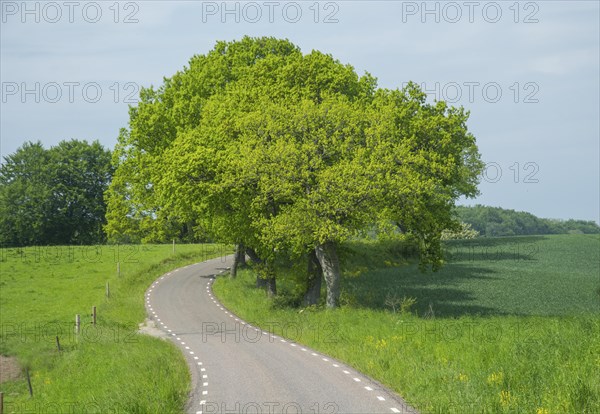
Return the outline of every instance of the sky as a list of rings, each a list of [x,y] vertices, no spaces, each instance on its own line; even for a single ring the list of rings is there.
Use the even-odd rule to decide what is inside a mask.
[[[411,80],[427,91],[430,101],[443,100],[470,110],[469,129],[474,135],[486,166],[480,186],[481,195],[474,199],[461,199],[458,204],[482,204],[530,212],[541,217],[600,221],[600,2],[596,1],[320,1],[258,1],[254,2],[168,1],[0,1],[0,79],[2,95],[0,105],[0,152],[3,157],[15,152],[24,142],[40,140],[47,148],[65,139],[99,140],[105,147],[113,149],[120,128],[128,126],[128,105],[135,105],[140,87],[156,86],[186,66],[191,56],[207,53],[218,40],[237,40],[245,35],[287,38],[307,53],[317,49],[353,66],[359,75],[368,72],[378,78],[379,87],[400,88]]]

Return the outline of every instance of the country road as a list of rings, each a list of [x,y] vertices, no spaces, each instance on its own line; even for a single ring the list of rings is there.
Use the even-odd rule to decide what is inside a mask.
[[[212,294],[211,285],[216,275],[227,270],[231,257],[223,257],[177,269],[162,276],[153,283],[146,293],[146,308],[151,319],[185,354],[192,376],[192,392],[186,410],[191,413],[408,413],[415,412],[398,396],[366,376],[323,354],[250,325],[222,306]]]

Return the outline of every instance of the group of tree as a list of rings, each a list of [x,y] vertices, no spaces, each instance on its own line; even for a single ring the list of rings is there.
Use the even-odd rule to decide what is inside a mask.
[[[457,206],[454,211],[459,220],[468,224],[482,236],[490,237],[503,236],[528,235],[558,234],[577,233],[595,234],[600,233],[600,227],[594,221],[574,220],[563,220],[539,218],[532,214],[527,212],[521,212],[502,208],[479,205],[471,206]]]
[[[340,272],[336,247],[343,241],[377,225],[380,232],[405,232],[419,241],[422,265],[440,266],[442,253],[440,239],[442,229],[458,226],[451,211],[458,196],[475,196],[482,165],[474,139],[465,126],[469,115],[461,108],[448,107],[444,102],[426,103],[426,96],[414,83],[401,90],[378,89],[376,79],[370,75],[358,76],[354,69],[317,50],[307,54],[285,39],[245,37],[239,41],[219,42],[208,54],[194,56],[187,67],[165,80],[159,88],[143,88],[139,105],[130,108],[129,127],[122,129],[113,156],[115,175],[107,193],[108,212],[106,230],[110,240],[164,240],[185,232],[215,241],[234,244],[253,259],[271,294],[276,293],[276,262],[281,258],[306,261],[307,303],[317,302],[322,274],[327,288],[326,306],[333,307],[338,305]]]
[[[103,195],[112,177],[111,152],[105,149],[96,141],[91,144],[85,141],[72,140],[64,141],[46,150],[40,142],[27,142],[14,153],[5,157],[0,169],[0,245],[5,246],[48,245],[67,244],[91,244],[103,242],[106,238],[103,229],[106,211]]]

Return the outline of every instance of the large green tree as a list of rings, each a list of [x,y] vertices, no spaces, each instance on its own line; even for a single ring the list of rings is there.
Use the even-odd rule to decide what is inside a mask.
[[[219,94],[231,84],[244,77],[248,70],[266,56],[287,56],[301,53],[297,47],[289,42],[270,38],[254,39],[246,37],[238,42],[218,42],[208,54],[194,56],[183,70],[164,80],[164,84],[156,89],[152,87],[142,89],[139,104],[130,108],[129,128],[122,129],[113,156],[113,165],[117,168],[114,180],[107,193],[108,209],[106,232],[110,240],[139,238],[144,241],[171,239],[182,225],[191,226],[195,232],[212,239],[240,243],[239,233],[246,233],[239,224],[240,218],[229,214],[225,220],[222,215],[197,214],[200,204],[212,202],[212,209],[220,206],[216,197],[189,202],[165,203],[165,198],[157,199],[156,185],[169,171],[165,169],[164,156],[165,150],[176,151],[179,144],[174,141],[184,135],[194,140],[198,126],[206,119],[206,106],[211,97]],[[205,162],[205,174],[212,173],[213,156],[219,149],[218,136],[213,138],[214,146],[208,147],[199,160]],[[175,167],[185,170],[190,166],[189,156],[184,148],[180,148],[181,162]],[[210,184],[208,177],[189,175],[188,179],[202,187],[202,182]],[[228,207],[224,205],[222,209],[226,212]]]
[[[60,244],[86,244],[102,242],[104,238],[103,226],[105,222],[106,207],[103,197],[111,178],[112,172],[110,151],[105,149],[96,141],[90,144],[86,141],[71,140],[64,141],[49,149],[44,149],[41,143],[26,143],[13,154],[6,156],[0,170],[0,242],[4,245],[14,246]]]
[[[374,80],[369,76],[360,79],[352,69],[317,51],[305,56],[295,53],[283,56],[272,54],[262,57],[239,79],[205,102],[202,118],[197,127],[187,133],[180,134],[161,157],[161,178],[154,189],[164,205],[173,206],[173,210],[191,208],[200,216],[210,217],[216,237],[221,240],[240,241],[258,251],[263,260],[267,280],[273,279],[273,263],[278,254],[301,255],[315,249],[328,254],[316,255],[325,271],[337,265],[336,251],[328,246],[341,241],[365,224],[369,213],[357,203],[357,171],[363,171],[358,144],[342,141],[355,139],[365,121],[360,117],[374,90]],[[339,268],[325,274],[331,298],[337,298]],[[337,209],[332,217],[327,210],[335,203],[344,203],[344,211]],[[363,181],[362,187],[368,186],[366,174],[359,174]],[[331,185],[340,185],[334,199]],[[344,174],[352,174],[353,181],[346,180]]]
[[[368,74],[359,77],[352,68],[317,50],[305,55],[287,40],[245,38],[238,42],[220,43],[207,55],[193,58],[188,68],[165,81],[164,85],[130,112],[130,129],[122,133],[116,153],[117,171],[110,193],[108,233],[144,220],[162,229],[161,218],[199,223],[197,227],[219,241],[244,244],[259,256],[266,279],[275,281],[273,264],[278,256],[308,259],[307,282],[311,291],[317,270],[323,273],[327,288],[327,306],[338,306],[340,272],[337,245],[376,223],[389,230],[391,222],[421,240],[423,264],[439,265],[441,253],[439,239],[442,230],[454,225],[450,211],[457,197],[476,195],[477,177],[482,167],[473,136],[466,129],[467,114],[461,109],[448,108],[444,103],[427,104],[423,93],[413,84],[401,91],[377,89],[376,80]]]

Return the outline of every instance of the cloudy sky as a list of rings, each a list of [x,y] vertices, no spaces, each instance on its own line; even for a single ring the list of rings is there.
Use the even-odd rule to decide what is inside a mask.
[[[354,66],[359,75],[367,71],[378,78],[380,87],[396,88],[411,80],[421,84],[432,100],[443,99],[471,110],[470,126],[487,166],[480,188],[482,193],[477,199],[460,201],[466,204],[478,203],[531,212],[542,217],[600,220],[599,122],[600,104],[600,10],[598,1],[413,2],[397,1],[301,1],[213,2],[191,1],[85,1],[27,2],[1,0],[1,154],[7,156],[28,140],[39,140],[48,147],[68,138],[97,140],[112,149],[120,128],[128,124],[127,106],[135,103],[140,86],[160,85],[163,79],[182,69],[193,55],[207,53],[217,40],[236,40],[244,35],[288,38],[306,53],[316,48]]]

